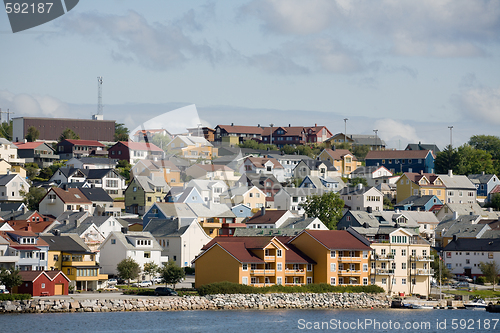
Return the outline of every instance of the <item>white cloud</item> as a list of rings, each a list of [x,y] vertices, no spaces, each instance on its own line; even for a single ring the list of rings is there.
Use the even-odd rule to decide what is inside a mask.
[[[69,108],[67,104],[53,97],[45,95],[45,96],[25,94],[17,94],[17,95],[5,90],[0,90],[0,105],[4,106],[15,114],[10,117],[31,116],[62,117],[67,115]]]
[[[392,119],[383,119],[375,121],[374,126],[378,131],[378,135],[386,142],[387,146],[392,147],[398,147],[399,140],[404,143],[410,143],[419,142],[418,137],[416,129],[414,127]]]
[[[105,15],[93,13],[87,13],[68,15],[57,22],[64,32],[78,34],[98,42],[111,41],[113,46],[111,53],[116,60],[129,62],[134,60],[151,69],[164,70],[180,65],[194,58],[200,57],[213,62],[212,48],[205,43],[195,43],[182,29],[182,24],[165,25],[160,23],[150,23],[141,15],[134,11],[130,11],[125,15]],[[192,29],[201,29],[194,16],[193,12],[186,14],[184,24]]]
[[[489,122],[500,124],[500,88],[480,87],[475,87],[463,91],[460,95],[456,95],[453,99],[456,105],[468,118],[473,119],[481,118]]]

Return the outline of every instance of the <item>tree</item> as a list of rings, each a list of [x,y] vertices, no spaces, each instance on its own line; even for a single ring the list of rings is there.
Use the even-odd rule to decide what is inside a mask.
[[[8,270],[2,267],[0,271],[0,283],[4,285],[11,292],[12,292],[12,288],[21,285],[23,281],[22,278],[19,273],[19,270],[12,267]]]
[[[35,163],[25,163],[24,169],[25,167],[27,177],[32,181],[33,181],[36,176],[37,176],[39,172],[39,168],[37,164]]]
[[[443,151],[438,153],[434,162],[435,168],[435,172],[438,174],[447,174],[449,170],[457,170],[460,165],[460,158],[458,153],[456,149],[452,148],[449,144]]]
[[[119,160],[117,165],[116,168],[120,175],[123,176],[128,182],[130,179],[130,171],[132,167],[132,165],[126,160]]]
[[[358,177],[351,179],[351,185],[353,186],[357,186],[355,185],[361,184],[366,187],[367,186],[368,186],[367,180],[364,178]]]
[[[473,147],[474,149],[483,150],[491,154],[494,159],[500,159],[500,138],[496,136],[486,135],[476,135],[471,137],[469,141],[469,145]]]
[[[434,260],[431,264],[431,268],[435,269],[434,270],[434,277],[439,285],[440,281],[442,285],[445,281],[446,281],[452,278],[452,274],[451,272],[446,266],[443,259],[439,256],[437,251],[433,250],[431,250],[431,255],[434,255]],[[440,275],[440,271],[441,269],[441,273]]]
[[[175,284],[176,284],[182,281],[182,280],[185,276],[185,272],[184,271],[181,267],[177,266],[175,262],[171,260],[168,261],[168,262],[163,265],[164,266],[160,268],[159,273],[163,281],[166,285],[171,284],[175,289]]]
[[[493,261],[489,262],[480,262],[479,267],[481,271],[486,279],[486,281],[492,283],[493,287],[493,290],[495,290],[495,286],[498,280],[498,278],[500,274],[500,268],[496,261]]]
[[[28,142],[35,142],[38,138],[40,134],[39,130],[33,126],[32,126],[28,128],[27,133],[25,137]]]
[[[144,264],[143,271],[145,274],[150,276],[151,277],[157,274],[159,270],[159,266],[153,262],[149,262]]]
[[[351,151],[356,156],[358,160],[364,160],[366,156],[370,150],[370,146],[368,145],[357,145],[353,147]]]
[[[487,174],[492,174],[495,172],[494,168],[491,154],[483,150],[474,149],[474,148],[467,144],[465,144],[457,148],[457,152],[460,159],[460,163],[459,167],[456,171],[456,174],[466,175],[473,174],[479,174],[483,172]]]
[[[342,216],[342,212],[344,205],[344,201],[340,197],[338,193],[332,192],[328,192],[320,196],[318,195],[308,196],[305,202],[300,205],[310,217],[316,217],[320,219],[330,230],[334,230],[338,222]]]
[[[78,140],[80,139],[79,135],[69,128],[68,128],[62,132],[58,140],[60,142],[66,139],[69,140]]]
[[[23,196],[23,202],[28,206],[26,207],[30,210],[34,210],[38,211],[39,209],[39,204],[45,195],[47,191],[43,188],[40,188],[32,186],[29,190],[28,192],[22,191],[20,191],[22,196]]]
[[[13,129],[12,121],[8,122],[2,122],[0,125],[0,137],[6,138],[7,140],[12,141]]]
[[[127,258],[122,260],[117,266],[118,276],[123,279],[128,281],[127,282],[129,286],[131,281],[129,280],[138,278],[139,274],[141,273],[141,269],[138,263],[133,259],[129,257]]]
[[[491,201],[487,204],[484,206],[495,208],[496,210],[500,210],[500,193],[494,193],[492,197],[491,196]]]
[[[156,134],[150,138],[150,142],[157,146],[165,151],[167,150],[167,146],[170,142],[171,140],[168,135]]]
[[[128,141],[129,139],[129,130],[124,124],[120,123],[115,123],[115,129],[114,140],[117,141]]]

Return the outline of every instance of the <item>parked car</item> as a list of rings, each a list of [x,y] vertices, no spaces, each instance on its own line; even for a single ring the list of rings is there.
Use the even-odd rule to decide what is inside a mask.
[[[469,288],[469,283],[467,282],[459,282],[456,286],[456,288]]]
[[[109,286],[118,284],[118,283],[117,279],[111,278],[112,279],[108,279],[107,283]]]
[[[152,286],[152,285],[151,281],[147,280],[138,282],[132,284],[133,287],[140,287],[144,288]]]
[[[156,277],[152,279],[152,281],[154,284],[158,284],[163,282],[163,279],[160,277]]]
[[[0,294],[9,294],[9,291],[6,289],[0,289]]]
[[[172,289],[167,287],[157,287],[155,290],[155,295],[158,296],[178,296],[178,293]]]

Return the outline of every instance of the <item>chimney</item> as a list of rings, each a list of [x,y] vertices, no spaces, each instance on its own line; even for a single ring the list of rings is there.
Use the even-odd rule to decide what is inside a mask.
[[[453,214],[453,220],[457,220],[459,216],[457,211],[454,211]]]
[[[453,241],[457,241],[458,238],[457,235],[453,235]]]
[[[317,127],[317,123],[315,123],[315,127]]]
[[[448,170],[448,175],[450,178],[454,176],[453,175],[452,170]]]
[[[265,210],[265,206],[264,206],[262,207],[261,208],[261,216],[264,216],[266,211]]]
[[[259,124],[256,126],[260,128],[260,124]]]
[[[370,213],[372,213],[372,207],[370,206],[367,207],[367,212]]]
[[[122,227],[121,229],[121,233],[126,234],[127,234],[128,230],[128,228],[126,227]]]
[[[75,219],[75,228],[78,228],[81,222],[80,219]]]
[[[289,124],[289,127],[291,127],[291,124]]]
[[[31,232],[32,230],[31,224],[28,222],[26,227],[25,230]]]
[[[304,213],[304,220],[308,218],[308,214],[306,213]]]
[[[231,123],[231,126],[234,126],[234,123]]]
[[[420,175],[423,175],[424,172],[422,171],[424,170],[420,170]]]
[[[482,175],[485,175],[485,171],[482,171]]]
[[[65,219],[64,222],[65,226],[66,225],[69,223],[69,219]]]

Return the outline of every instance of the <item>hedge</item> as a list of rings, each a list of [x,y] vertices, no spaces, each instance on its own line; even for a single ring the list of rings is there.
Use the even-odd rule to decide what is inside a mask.
[[[28,294],[0,294],[0,301],[7,301],[24,300],[31,299],[32,297],[32,295]]]
[[[380,293],[384,292],[383,288],[375,285],[361,286],[334,286],[327,284],[308,284],[300,286],[290,286],[274,285],[266,287],[256,287],[228,282],[222,282],[204,285],[198,288],[198,293],[202,296],[212,294],[235,294],[286,293],[326,293],[330,292],[341,293]]]

